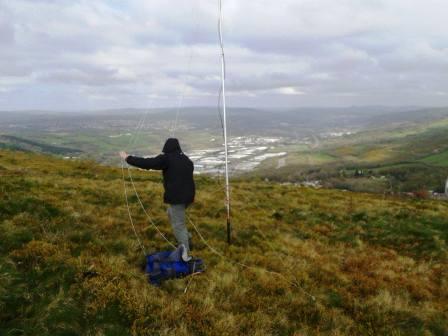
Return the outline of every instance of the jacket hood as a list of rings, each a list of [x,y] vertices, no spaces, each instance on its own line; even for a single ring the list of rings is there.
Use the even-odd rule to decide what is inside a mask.
[[[181,148],[178,139],[174,138],[170,138],[168,139],[167,139],[163,148],[162,152],[166,154],[169,153],[177,152],[181,152]]]

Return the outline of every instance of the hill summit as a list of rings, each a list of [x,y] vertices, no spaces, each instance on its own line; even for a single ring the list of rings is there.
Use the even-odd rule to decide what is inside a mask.
[[[448,331],[448,202],[399,198],[323,189],[318,190],[251,179],[232,180],[234,244],[226,246],[225,225],[224,188],[218,179],[197,176],[197,200],[188,213],[201,235],[190,225],[195,248],[193,253],[206,261],[207,271],[203,275],[165,282],[161,288],[150,286],[141,268],[144,259],[130,225],[124,198],[122,170],[103,166],[87,161],[62,160],[49,156],[6,150],[0,153],[0,335],[359,335],[446,335]],[[168,244],[161,238],[154,224],[173,242],[162,199],[161,175],[132,169],[135,186],[151,220],[143,212],[125,170],[131,213],[138,232],[148,252],[170,249]]]

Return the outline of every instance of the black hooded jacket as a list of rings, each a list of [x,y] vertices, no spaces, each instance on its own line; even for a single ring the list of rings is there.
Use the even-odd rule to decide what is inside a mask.
[[[192,162],[181,150],[178,140],[174,138],[169,138],[166,142],[160,155],[152,158],[144,158],[132,156],[128,156],[126,160],[128,164],[139,168],[146,169],[163,170],[163,182],[165,191],[164,196],[164,202],[170,204],[184,204],[188,205],[193,203],[195,195],[195,186],[193,178],[193,174],[194,166]]]

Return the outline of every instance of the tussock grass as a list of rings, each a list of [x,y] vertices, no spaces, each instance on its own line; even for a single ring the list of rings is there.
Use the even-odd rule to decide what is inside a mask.
[[[195,254],[203,258],[208,268],[204,275],[167,282],[160,288],[150,286],[141,270],[143,257],[130,227],[124,202],[121,170],[99,166],[91,162],[71,162],[34,154],[0,150],[0,334],[11,335],[354,335],[446,335],[448,331],[448,246],[448,204],[429,200],[410,200],[331,190],[315,190],[253,180],[235,180],[232,186],[234,242],[230,247],[225,244],[225,224],[224,189],[215,179],[197,177],[198,194],[196,203],[188,212],[209,244],[225,255],[224,259],[210,251],[193,230]],[[174,241],[162,201],[162,188],[159,174],[133,171],[136,187],[153,220],[170,240]],[[143,242],[150,252],[170,248],[147,220],[135,196],[130,196],[130,207]],[[251,267],[241,267],[234,262],[239,261]],[[317,297],[314,302],[306,293]]]

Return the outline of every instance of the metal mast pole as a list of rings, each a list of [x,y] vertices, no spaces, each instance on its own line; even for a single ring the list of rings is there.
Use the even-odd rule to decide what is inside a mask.
[[[219,26],[218,28],[219,32],[219,36],[221,51],[221,69],[222,91],[222,97],[223,105],[222,103],[223,115],[224,141],[225,151],[225,179],[226,197],[227,219],[227,241],[229,245],[231,242],[231,233],[230,210],[230,189],[229,184],[228,161],[228,155],[227,132],[226,102],[225,85],[225,77],[226,73],[225,58],[223,42],[222,29],[222,0],[219,0]]]

